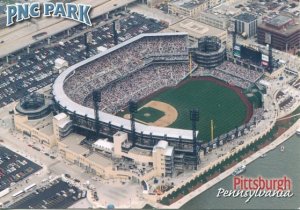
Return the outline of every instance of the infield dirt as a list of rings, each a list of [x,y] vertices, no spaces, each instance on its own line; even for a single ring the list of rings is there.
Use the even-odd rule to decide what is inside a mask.
[[[163,102],[157,101],[150,101],[142,107],[140,108],[146,107],[150,107],[161,111],[164,112],[165,115],[156,121],[152,123],[146,123],[141,121],[137,119],[135,119],[139,122],[149,125],[162,127],[166,127],[170,125],[175,122],[178,116],[178,112],[177,111],[174,107],[169,104]],[[125,113],[124,118],[129,119],[130,119],[130,115]]]

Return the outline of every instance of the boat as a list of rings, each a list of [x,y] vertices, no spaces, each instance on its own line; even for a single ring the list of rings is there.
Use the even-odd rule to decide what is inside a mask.
[[[232,174],[234,176],[236,176],[242,173],[246,170],[246,165],[242,165],[238,167]]]
[[[260,156],[262,158],[266,157],[266,153],[265,153]]]
[[[284,152],[284,148],[283,144],[280,148],[280,151],[283,152]]]
[[[300,127],[296,132],[297,135],[300,136]]]

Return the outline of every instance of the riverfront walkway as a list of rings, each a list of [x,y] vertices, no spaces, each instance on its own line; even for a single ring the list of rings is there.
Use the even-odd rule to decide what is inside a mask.
[[[287,140],[296,133],[300,126],[300,118],[297,122],[284,133],[271,143],[255,153],[250,156],[235,166],[227,170],[215,178],[209,181],[194,191],[190,193],[176,202],[168,206],[156,203],[150,204],[152,205],[156,208],[165,209],[177,209],[189,201],[202,193],[227,177],[231,175],[236,168],[243,164],[243,165],[247,165],[249,164],[261,156],[261,155],[266,153],[274,149],[280,145]]]
[[[300,113],[296,114],[291,116],[278,119],[277,121],[280,121],[292,118],[300,115]]]

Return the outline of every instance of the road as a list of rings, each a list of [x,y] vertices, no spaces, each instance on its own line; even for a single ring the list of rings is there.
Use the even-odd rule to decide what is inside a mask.
[[[4,141],[2,145],[17,153],[42,166],[44,168],[36,173],[31,175],[23,181],[17,183],[12,187],[12,191],[7,195],[1,198],[0,199],[0,203],[10,200],[13,201],[12,196],[13,194],[22,190],[26,187],[34,183],[39,186],[43,185],[43,180],[49,179],[49,176],[54,177],[58,177],[66,173],[70,174],[73,177],[82,181],[77,185],[82,189],[86,189],[86,184],[87,182],[97,190],[100,200],[96,202],[97,201],[92,200],[90,196],[89,202],[85,202],[79,201],[82,208],[97,207],[105,207],[109,204],[112,203],[123,208],[127,208],[130,206],[137,208],[143,206],[144,202],[141,198],[142,192],[142,187],[137,183],[133,183],[129,180],[123,180],[124,184],[119,180],[104,180],[92,174],[84,172],[85,170],[71,163],[67,162],[57,154],[57,148],[50,149],[35,142],[33,139],[23,136],[23,134],[13,129],[12,120],[12,116],[7,113],[11,110],[16,103],[12,103],[4,107],[0,108],[0,117],[1,121],[0,128],[1,137]],[[54,160],[43,154],[46,152],[58,157]],[[28,144],[34,145],[40,148],[40,152],[35,150],[28,146]],[[133,196],[135,199],[130,200]],[[90,190],[87,195],[90,195]],[[87,205],[83,207],[82,205]]]

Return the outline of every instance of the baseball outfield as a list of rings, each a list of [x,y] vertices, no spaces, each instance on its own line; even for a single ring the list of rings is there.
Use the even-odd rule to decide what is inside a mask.
[[[210,130],[211,120],[213,120],[215,127],[214,131],[215,137],[225,133],[241,125],[250,119],[252,114],[252,105],[239,88],[230,86],[227,84],[211,77],[203,77],[195,79],[190,79],[183,82],[174,88],[167,88],[156,93],[139,102],[139,109],[136,118],[139,122],[150,125],[187,129],[191,129],[191,123],[189,117],[189,111],[194,108],[198,108],[200,112],[200,120],[197,125],[199,132],[198,138],[205,141],[210,140]],[[128,118],[130,116],[126,112],[117,114]]]

